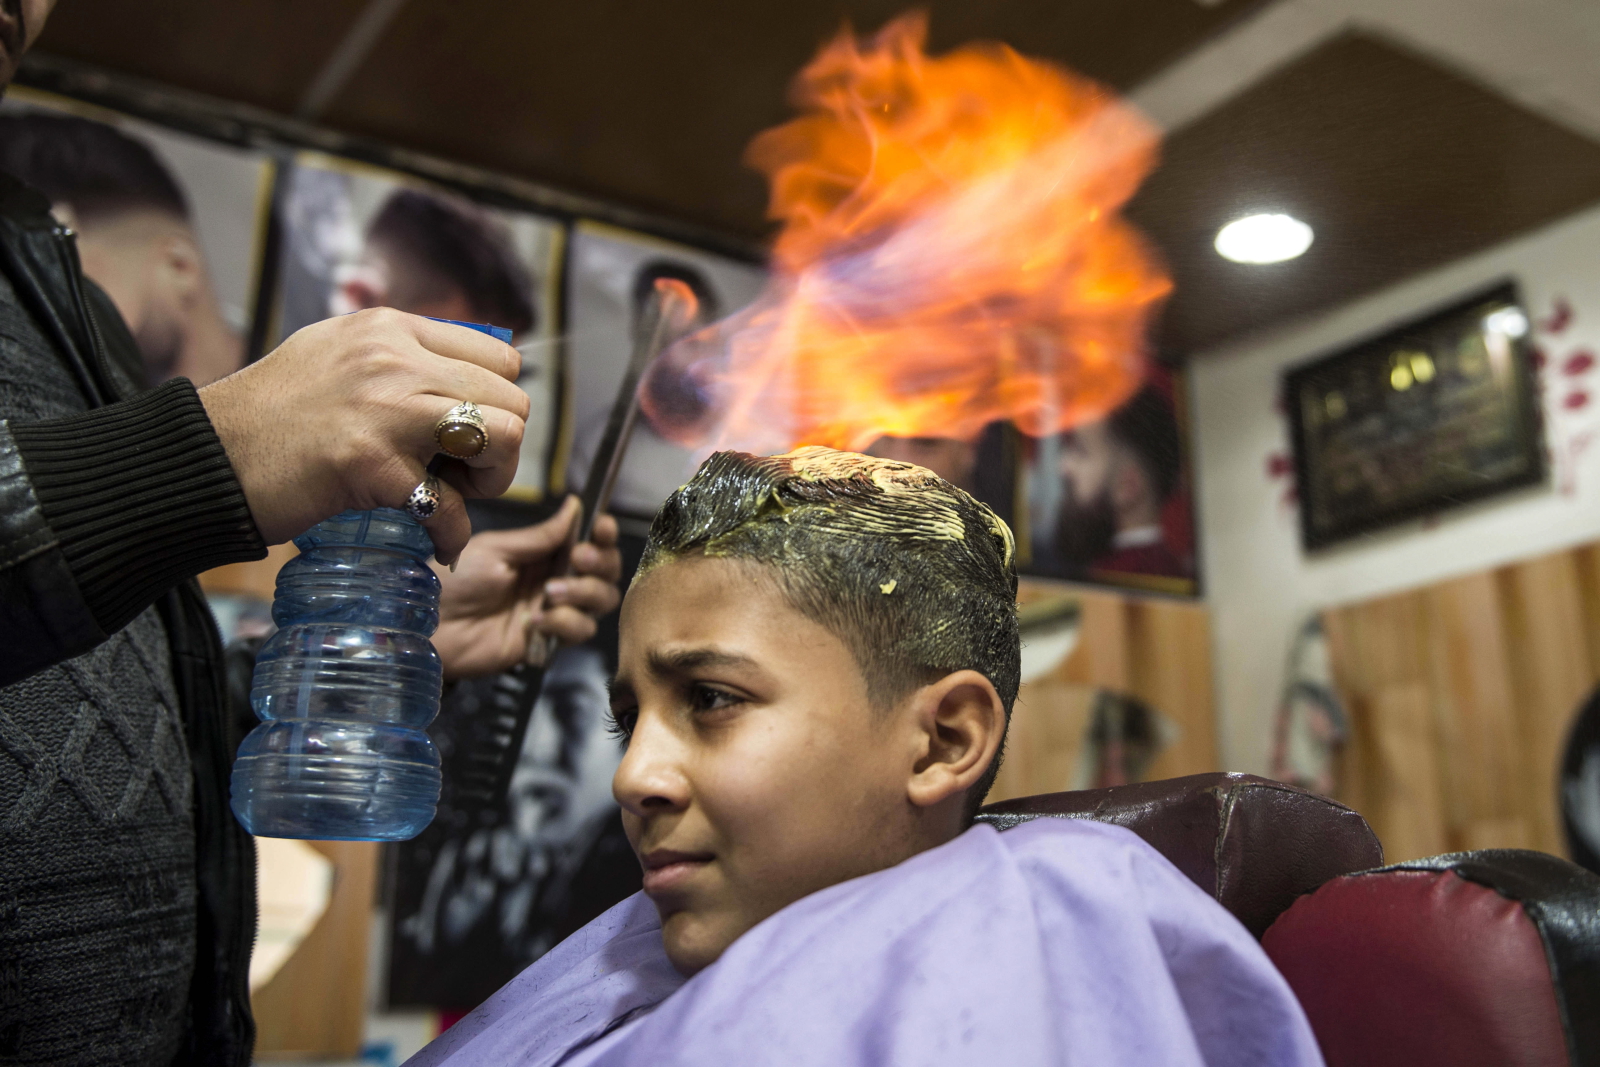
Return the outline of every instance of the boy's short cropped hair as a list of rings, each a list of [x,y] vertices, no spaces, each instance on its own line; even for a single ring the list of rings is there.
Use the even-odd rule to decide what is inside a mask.
[[[687,554],[742,559],[765,565],[795,610],[839,636],[861,668],[873,706],[885,709],[914,689],[955,671],[970,669],[987,676],[997,691],[1008,719],[1019,687],[1020,659],[1013,535],[1003,520],[969,494],[920,466],[817,447],[805,447],[783,456],[761,457],[730,451],[711,455],[688,483],[672,493],[655,517],[638,574]],[[999,769],[1000,753],[968,796],[974,813]]]

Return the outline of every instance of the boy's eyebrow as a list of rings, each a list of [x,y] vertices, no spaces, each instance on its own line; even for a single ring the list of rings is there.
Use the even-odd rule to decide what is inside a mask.
[[[750,657],[713,648],[692,648],[670,651],[652,650],[648,655],[649,668],[656,674],[677,674],[707,668],[746,667],[755,666],[755,661]]]

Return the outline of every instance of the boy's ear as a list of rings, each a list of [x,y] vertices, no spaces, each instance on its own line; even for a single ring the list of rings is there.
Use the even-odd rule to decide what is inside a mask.
[[[980,672],[962,669],[917,690],[911,697],[913,719],[923,747],[908,784],[908,798],[918,807],[932,807],[953,796],[962,796],[975,785],[996,757],[1005,731],[1005,710],[993,683]]]

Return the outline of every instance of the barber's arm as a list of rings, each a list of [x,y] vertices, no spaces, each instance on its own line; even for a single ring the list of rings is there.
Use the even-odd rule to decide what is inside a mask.
[[[486,532],[471,538],[454,573],[437,567],[442,586],[440,626],[432,637],[449,679],[496,673],[522,663],[536,634],[549,634],[570,645],[586,641],[596,633],[596,619],[614,609],[621,600],[617,585],[621,569],[616,520],[602,514],[593,528],[592,541],[572,547],[570,574],[558,575],[572,526],[579,521],[581,509],[576,497],[568,497],[559,511],[546,521],[525,528]]]
[[[457,558],[471,533],[461,497],[499,495],[513,476],[528,400],[513,383],[520,361],[514,349],[485,335],[382,308],[308,326],[257,363],[198,392],[182,378],[136,397],[66,418],[0,425],[0,686],[90,649],[125,625],[175,584],[214,566],[263,556],[266,544],[285,540],[346,508],[402,507],[435,452],[433,425],[462,399],[477,402],[486,417],[491,446],[468,464],[453,460],[442,473],[441,506],[426,523],[442,560]]]
[[[191,384],[181,378],[129,400],[65,418],[0,424],[0,667],[0,684],[8,684],[97,646],[180,581],[211,566],[261,556],[266,551],[222,447]]]

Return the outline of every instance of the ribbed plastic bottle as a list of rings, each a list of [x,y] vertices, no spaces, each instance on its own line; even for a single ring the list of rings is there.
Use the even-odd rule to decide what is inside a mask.
[[[259,836],[339,840],[406,841],[431,823],[441,790],[440,758],[425,729],[438,712],[442,685],[442,664],[429,639],[439,623],[439,581],[425,562],[435,549],[426,531],[401,510],[381,509],[340,513],[294,540],[301,553],[280,570],[272,614],[280,629],[259,649],[251,691],[251,705],[261,721],[239,748],[232,775],[232,809],[247,831]]]

